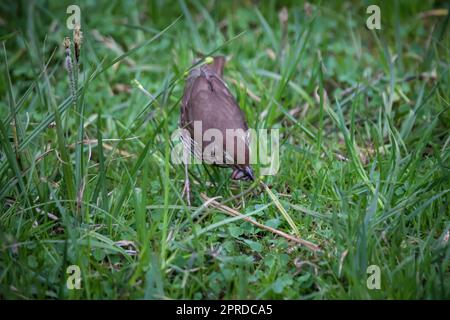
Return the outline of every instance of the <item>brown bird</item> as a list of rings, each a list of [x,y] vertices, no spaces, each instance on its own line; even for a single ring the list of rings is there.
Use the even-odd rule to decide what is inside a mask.
[[[186,80],[184,92],[182,100],[180,118],[180,128],[185,130],[181,137],[185,147],[194,156],[208,163],[224,167],[231,167],[233,170],[231,178],[235,180],[254,180],[253,171],[249,163],[250,158],[248,128],[244,114],[222,78],[225,61],[223,56],[205,59],[207,62],[191,70]],[[206,131],[221,134],[222,140],[215,137],[209,141],[205,141],[204,136]],[[184,190],[189,203],[189,181],[187,169],[187,164],[185,164],[185,171],[186,177]],[[227,131],[234,130],[234,136],[229,136],[234,141],[227,141]],[[196,134],[194,129],[201,122],[201,134]]]

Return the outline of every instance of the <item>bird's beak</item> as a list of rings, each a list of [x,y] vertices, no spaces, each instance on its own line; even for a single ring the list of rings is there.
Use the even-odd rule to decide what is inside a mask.
[[[236,168],[233,172],[231,178],[234,180],[240,180],[249,181],[249,180],[253,181],[255,180],[253,172],[250,166],[246,166],[242,169],[240,168]]]
[[[253,171],[250,166],[246,166],[244,170],[245,170],[246,175],[250,180],[255,181],[255,177],[254,176]]]

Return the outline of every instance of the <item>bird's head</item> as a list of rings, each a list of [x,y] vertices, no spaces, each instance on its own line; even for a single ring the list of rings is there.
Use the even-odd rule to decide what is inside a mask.
[[[231,178],[234,180],[253,181],[255,180],[255,179],[252,168],[250,166],[246,165],[245,166],[235,167],[234,171],[232,173]]]

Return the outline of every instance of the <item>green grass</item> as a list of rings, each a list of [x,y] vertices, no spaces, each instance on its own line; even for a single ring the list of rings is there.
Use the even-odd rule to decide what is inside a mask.
[[[113,299],[232,299],[450,299],[449,243],[450,215],[450,115],[448,15],[422,16],[431,9],[445,9],[443,1],[381,1],[382,30],[369,31],[365,26],[367,6],[373,2],[321,2],[305,5],[301,0],[281,4],[274,1],[242,2],[183,0],[168,3],[157,1],[81,1],[83,41],[75,100],[72,95],[61,41],[72,34],[66,27],[68,1],[27,1],[1,4],[0,133],[0,299],[62,298]],[[229,180],[230,171],[199,165],[189,167],[194,198],[190,208],[181,196],[185,169],[170,162],[171,135],[177,127],[184,75],[198,54],[226,54],[229,58],[224,77],[246,115],[251,128],[280,128],[280,172],[263,180],[271,190],[258,186],[254,191],[235,197],[250,185]],[[203,204],[202,193],[273,228],[289,233],[297,229],[301,237],[322,247],[316,253]],[[67,290],[67,266],[78,265],[82,273],[81,290]],[[381,271],[381,290],[369,290],[366,285],[369,265],[378,265]],[[285,4],[289,15],[287,26],[280,22],[278,13]],[[147,94],[135,84],[137,79]]]

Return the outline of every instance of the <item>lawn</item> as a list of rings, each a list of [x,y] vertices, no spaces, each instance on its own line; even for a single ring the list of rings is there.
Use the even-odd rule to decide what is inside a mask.
[[[0,299],[450,299],[450,84],[450,47],[448,6],[442,1],[199,1],[79,1],[82,41],[77,60],[77,34],[67,26],[67,8],[74,1],[10,1],[0,3],[0,85]],[[171,160],[185,78],[196,58],[226,55],[224,78],[245,114],[249,127],[280,130],[279,169],[274,175],[260,176],[261,166],[253,167],[259,178],[253,183],[230,180],[231,170],[200,164],[188,166],[192,192],[191,206],[182,195],[185,169]],[[381,29],[367,29],[368,5],[379,4]],[[253,224],[249,219],[288,235],[284,237]],[[287,238],[306,240],[314,246],[304,246]]]

